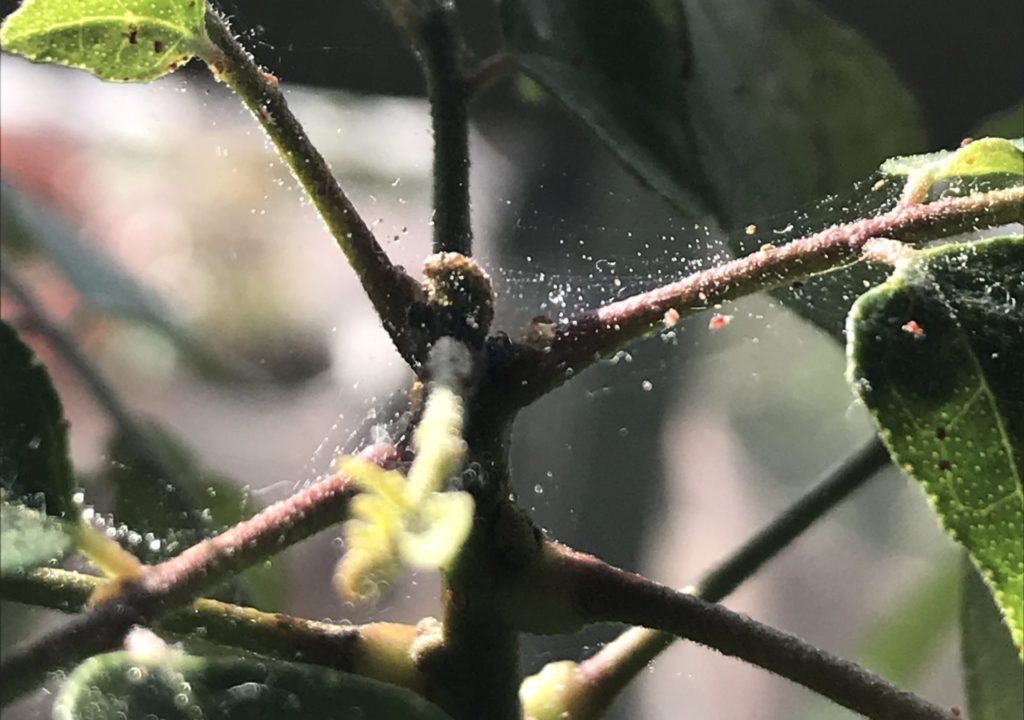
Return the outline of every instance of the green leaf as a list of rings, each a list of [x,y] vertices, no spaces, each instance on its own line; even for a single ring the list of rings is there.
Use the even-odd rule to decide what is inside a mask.
[[[407,689],[353,675],[331,671],[325,668],[260,659],[211,658],[187,656],[171,649],[151,656],[119,652],[96,656],[81,664],[71,675],[57,699],[53,716],[59,720],[106,720],[117,717],[133,720],[156,718],[163,720],[277,720],[282,717],[291,720],[367,720],[373,718],[399,718],[411,720],[447,720],[447,714]]]
[[[683,75],[689,59],[684,15],[679,4],[662,0],[636,0],[626,3],[616,0],[502,0],[502,23],[506,41],[515,52],[519,66],[582,120],[640,180],[688,214],[697,215],[706,212],[710,202],[683,113]]]
[[[812,201],[825,193],[845,191],[852,182],[867,175],[886,157],[923,146],[924,133],[915,101],[879,53],[862,38],[804,0],[742,0],[724,3],[713,0],[685,0],[694,57],[694,73],[688,84],[688,109],[701,143],[703,159],[731,225],[743,225],[762,216],[788,210],[798,203]]]
[[[964,244],[946,245],[919,253],[884,284],[862,296],[850,311],[848,374],[872,414],[895,461],[925,489],[946,531],[966,548],[994,594],[1019,648],[1024,638],[1024,492],[1021,479],[1024,460],[1024,288],[1024,237],[1016,236]]]
[[[107,446],[107,461],[97,479],[115,490],[114,515],[117,520],[144,536],[149,533],[160,543],[154,551],[146,541],[128,548],[145,562],[159,562],[210,536],[252,516],[257,509],[236,482],[220,474],[206,470],[185,441],[165,426],[153,420],[145,420],[143,427],[150,442],[159,446],[161,454],[177,469],[176,476],[187,482],[187,496],[178,493],[174,487],[163,481],[161,472],[137,452],[133,444],[121,435],[115,435]],[[268,611],[279,609],[284,599],[286,583],[282,566],[274,561],[245,570],[240,576],[246,597],[230,596],[231,601],[242,601]],[[205,522],[194,513],[198,502]]]
[[[873,178],[851,193],[851,184],[870,175],[887,156],[925,148],[925,131],[915,100],[880,54],[858,34],[825,14],[817,4],[798,0],[684,0],[691,31],[695,70],[687,92],[687,105],[701,148],[702,161],[718,197],[722,224],[732,231],[728,242],[737,256],[755,252],[764,244],[780,245],[800,235],[824,229],[832,224],[874,214],[899,197],[895,182],[875,191]],[[805,280],[796,291],[783,288],[772,292],[783,304],[841,341],[848,307],[864,288],[881,282],[885,275],[860,263],[841,273],[832,273]],[[792,208],[830,193],[840,196],[792,212]],[[759,228],[752,234],[739,230],[752,222]]]
[[[546,87],[603,140],[645,183],[686,214],[713,211],[722,227],[733,231],[754,222],[766,232],[732,232],[729,245],[740,256],[852,218],[867,217],[899,199],[899,183],[891,180],[881,192],[873,190],[875,178],[850,198],[850,184],[872,173],[885,158],[923,147],[925,134],[914,99],[882,58],[866,41],[804,0],[685,0],[679,4],[665,0],[625,3],[614,0],[502,0],[504,33],[523,70]],[[885,276],[861,263],[846,271],[807,280],[798,292],[776,290],[781,301],[840,340],[848,305],[868,286],[881,282]],[[845,195],[792,213],[792,207],[813,201],[828,192]]]
[[[41,513],[18,504],[3,502],[0,506],[0,576],[6,577],[15,574],[20,574],[39,566],[61,558],[70,548],[73,543],[73,539],[66,529],[64,523]]]
[[[9,325],[0,321],[0,447],[0,486],[11,498],[42,510],[49,515],[71,519],[77,517],[77,508],[72,498],[77,488],[70,461],[62,406],[45,368]]]
[[[905,175],[920,171],[927,171],[935,180],[952,177],[970,177],[997,174],[1024,175],[1024,154],[1021,147],[1022,141],[990,137],[986,137],[972,142],[954,151],[947,151],[904,157],[895,157],[884,162],[881,167],[882,173],[892,175]]]
[[[171,72],[189,60],[207,43],[204,24],[206,3],[200,0],[25,0],[18,10],[7,17],[0,28],[0,44],[5,50],[22,55],[35,62],[51,62],[88,71],[107,81],[148,82]]]
[[[1001,720],[1024,717],[1024,668],[1011,639],[998,608],[993,602],[991,594],[971,562],[965,561],[963,565],[963,586],[961,612],[961,648],[970,720]]]

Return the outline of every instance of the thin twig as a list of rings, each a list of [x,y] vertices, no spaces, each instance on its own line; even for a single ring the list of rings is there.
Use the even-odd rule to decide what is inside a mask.
[[[198,500],[189,488],[188,478],[182,477],[177,464],[158,442],[154,442],[123,401],[112,385],[82,351],[74,337],[55,321],[32,291],[12,270],[12,263],[4,256],[0,261],[0,279],[17,302],[30,329],[40,334],[76,374],[117,427],[120,433],[136,452],[157,470],[160,488],[153,488],[154,496],[158,497],[166,494],[169,485],[174,495],[181,498],[182,510],[196,529],[208,528],[209,524],[202,517]],[[152,479],[147,473],[139,473],[135,479],[143,483]]]
[[[161,633],[179,640],[193,639],[281,660],[314,664],[369,677],[419,691],[423,690],[423,679],[409,656],[409,650],[417,635],[416,627],[391,623],[376,623],[360,626],[320,621],[267,612],[201,597],[190,605],[167,614],[157,625]],[[58,569],[40,569],[23,576],[4,578],[0,583],[0,599],[72,613],[83,612],[94,590],[107,581],[101,577]],[[403,655],[409,659],[404,663],[394,662]],[[386,657],[387,661],[374,660]]]
[[[487,391],[494,396],[488,400],[493,407],[508,412],[530,403],[598,361],[629,344],[673,325],[679,318],[728,301],[844,266],[861,258],[862,249],[869,240],[882,237],[894,240],[935,239],[973,228],[992,227],[1021,220],[1024,210],[1024,188],[1007,188],[969,196],[941,199],[927,204],[900,206],[879,216],[832,227],[778,247],[771,247],[694,274],[677,282],[590,310],[559,324],[553,331],[553,338],[544,348],[518,346],[516,356],[502,369],[502,379]]]
[[[261,70],[248,52],[235,38],[222,14],[211,6],[206,15],[206,28],[213,45],[203,51],[202,56],[216,76],[234,90],[257,119],[307,194],[350,263],[394,344],[404,359],[414,368],[419,367],[420,347],[408,324],[409,309],[416,297],[418,284],[399,267],[393,264],[338,183],[325,159],[310,141],[302,126],[291,112],[276,79]]]
[[[890,462],[888,451],[876,436],[830,470],[810,489],[787,509],[701,579],[692,594],[709,602],[719,602],[752,576],[767,562],[777,556],[814,523],[865,484]],[[665,649],[677,638],[670,633],[638,627],[626,631],[591,657],[579,664],[578,673],[586,687],[587,705],[596,713],[591,717],[596,717],[608,707],[619,693]]]
[[[434,253],[455,252],[469,256],[472,250],[469,172],[470,166],[468,104],[471,95],[463,62],[467,52],[458,24],[457,10],[452,0],[429,0],[414,24],[406,19],[405,24],[424,72],[429,100],[434,141],[433,164]]]
[[[875,720],[951,720],[952,714],[893,684],[852,662],[830,654],[797,637],[686,593],[675,591],[634,574],[613,567],[593,557],[549,543],[538,562],[517,581],[506,601],[508,613],[517,615],[520,626],[527,630],[534,619],[549,630],[552,617],[562,618],[567,630],[574,623],[623,622],[655,629],[705,645],[725,655],[739,658],[801,685],[845,707]],[[539,611],[548,615],[533,618]]]
[[[173,609],[189,602],[205,590],[246,568],[265,560],[297,542],[343,519],[354,492],[346,476],[338,474],[314,484],[214,537],[192,546],[170,560],[148,568],[139,580],[125,584],[121,592],[0,662],[0,706],[39,685],[50,671],[75,664],[88,657],[117,647],[133,625],[151,625]],[[376,445],[366,449],[361,455],[381,465],[397,461],[391,446]]]

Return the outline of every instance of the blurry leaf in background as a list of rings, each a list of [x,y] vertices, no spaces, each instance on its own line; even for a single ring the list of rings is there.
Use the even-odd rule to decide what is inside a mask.
[[[410,690],[351,674],[333,671],[320,667],[274,661],[262,658],[222,658],[187,656],[179,651],[168,649],[161,653],[145,656],[124,652],[94,656],[80,665],[69,677],[55,703],[54,716],[60,720],[107,720],[114,717],[141,718],[158,717],[164,720],[192,720],[197,717],[220,720],[324,720],[363,720],[393,718],[412,720],[446,720],[448,715]]]
[[[626,4],[615,0],[502,0],[502,29],[521,69],[550,92],[591,129],[641,181],[689,215],[703,215],[709,210],[708,194],[685,122],[682,80],[690,59],[683,11],[676,3],[659,0],[638,0]]]
[[[1018,138],[1024,135],[1024,101],[1014,106],[986,118],[972,131],[972,136],[976,138],[994,136],[992,137]]]
[[[727,3],[704,0],[685,0],[694,57],[692,79],[687,85],[688,111],[700,142],[702,163],[718,193],[726,225],[734,228],[832,192],[846,191],[852,182],[870,173],[886,157],[919,149],[927,143],[915,100],[877,50],[854,31],[843,26],[809,2],[801,0],[743,0]]]
[[[19,574],[61,558],[73,544],[72,535],[67,531],[63,522],[26,507],[4,501],[0,506],[0,576]]]
[[[925,133],[916,103],[879,52],[858,35],[804,0],[717,2],[685,0],[694,54],[694,78],[688,85],[688,109],[699,141],[702,163],[717,194],[723,224],[733,231],[752,222],[764,227],[762,232],[731,232],[730,244],[737,256],[753,252],[765,244],[780,245],[804,233],[820,230],[835,222],[873,214],[896,193],[849,192],[852,183],[870,174],[885,157],[926,147]],[[806,280],[796,293],[783,288],[773,293],[782,303],[837,338],[841,338],[847,308],[868,284],[878,284],[885,276],[861,264],[845,271]],[[830,193],[843,196],[793,213],[789,209]]]
[[[913,687],[929,668],[953,630],[958,613],[962,570],[960,553],[952,553],[889,605],[884,614],[862,639],[857,654],[858,662],[901,687]]]
[[[849,378],[872,413],[890,453],[903,470],[923,486],[948,534],[967,548],[1002,608],[1018,648],[1024,639],[1024,493],[1024,372],[1024,254],[1024,237],[1018,236],[961,244],[951,244],[920,252],[913,261],[897,270],[889,281],[861,297],[850,312]]]
[[[0,234],[5,244],[12,243],[17,250],[34,249],[50,261],[81,295],[87,305],[109,315],[142,323],[168,337],[198,371],[208,378],[218,380],[248,380],[263,379],[256,369],[244,366],[232,358],[230,362],[194,336],[170,306],[126,272],[94,242],[90,242],[73,229],[67,221],[28,194],[6,181],[0,180]]]
[[[552,92],[604,141],[642,181],[688,215],[714,212],[721,224],[731,230],[755,220],[778,232],[733,233],[730,242],[736,254],[747,254],[768,243],[777,245],[845,218],[866,216],[898,198],[898,190],[839,199],[781,217],[777,214],[830,193],[849,193],[850,184],[872,172],[885,157],[920,149],[927,143],[914,99],[878,52],[859,36],[803,0],[717,2],[686,0],[681,7],[657,0],[625,5],[615,2],[503,0],[504,33],[522,69]],[[885,276],[861,264],[844,273],[812,279],[797,293],[777,291],[780,300],[839,339],[848,307],[866,285],[880,283]]]
[[[168,428],[151,419],[142,423],[148,440],[160,446],[162,456],[174,465],[177,477],[188,483],[189,497],[182,497],[172,485],[163,481],[160,471],[136,452],[133,444],[121,435],[112,436],[107,451],[107,460],[96,481],[110,485],[115,491],[114,519],[142,536],[129,549],[146,562],[157,562],[179,553],[186,548],[251,516],[257,509],[250,504],[247,493],[232,480],[217,473],[205,470],[186,442]],[[262,610],[271,611],[281,607],[286,591],[283,569],[280,563],[270,562],[250,568],[240,575],[246,597],[231,600],[244,600]],[[159,495],[154,496],[153,488],[158,488]]]
[[[204,24],[206,3],[192,0],[44,0],[25,0],[17,10],[6,18],[0,28],[0,43],[6,51],[22,55],[35,62],[51,62],[88,71],[107,81],[148,82],[173,71],[192,58],[207,41]]]
[[[68,453],[67,428],[60,400],[43,365],[6,322],[0,322],[0,486],[10,498],[39,509],[52,516],[68,519],[77,519],[77,510],[73,497],[77,488]]]
[[[961,650],[968,703],[968,717],[972,720],[1004,720],[1024,717],[1024,668],[1000,612],[983,580],[971,562],[965,558],[962,564],[963,577],[961,607]]]

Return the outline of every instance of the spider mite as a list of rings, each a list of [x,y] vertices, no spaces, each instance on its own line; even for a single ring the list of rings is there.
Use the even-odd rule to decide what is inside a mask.
[[[725,327],[732,321],[733,317],[732,315],[715,314],[710,320],[708,326],[709,330],[717,330]]]
[[[924,330],[915,320],[911,320],[901,326],[901,330],[919,340],[927,337]]]

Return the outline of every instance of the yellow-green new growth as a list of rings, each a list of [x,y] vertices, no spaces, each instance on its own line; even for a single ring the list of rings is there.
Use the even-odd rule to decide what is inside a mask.
[[[403,567],[426,569],[444,568],[452,562],[468,535],[472,524],[474,505],[472,497],[463,491],[443,492],[445,481],[461,469],[466,450],[462,435],[463,411],[460,393],[471,366],[466,349],[452,340],[442,339],[431,356],[435,379],[430,385],[430,392],[421,421],[412,436],[416,457],[406,478],[396,471],[383,469],[367,461],[352,457],[342,458],[340,467],[362,491],[351,503],[352,518],[343,528],[347,552],[337,567],[335,582],[340,592],[349,597],[366,598],[379,595],[381,585],[393,579]]]

